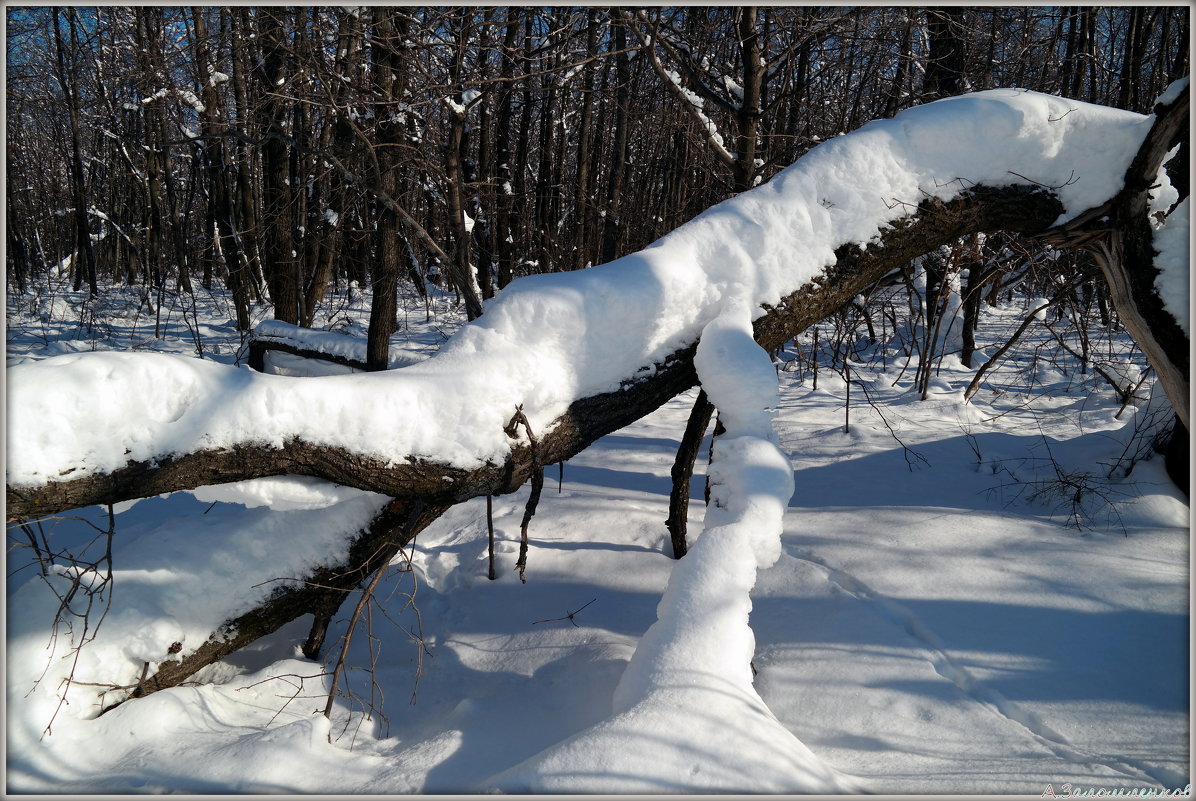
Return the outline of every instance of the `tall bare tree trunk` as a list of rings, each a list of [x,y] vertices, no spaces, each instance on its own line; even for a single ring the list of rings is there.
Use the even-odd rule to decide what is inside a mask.
[[[276,319],[296,325],[300,322],[301,276],[297,245],[295,238],[294,199],[290,181],[290,162],[287,144],[286,119],[289,106],[282,96],[288,76],[287,59],[288,46],[285,25],[285,9],[262,8],[258,10],[260,54],[257,73],[263,93],[259,116],[264,139],[262,148],[263,206],[265,243],[263,266]]]
[[[393,196],[399,196],[399,170],[400,158],[397,150],[402,138],[401,124],[387,111],[387,105],[401,99],[405,77],[403,58],[406,46],[406,20],[395,8],[372,8],[371,66],[373,86],[378,102],[376,138],[376,173],[374,179],[381,190]],[[376,256],[372,271],[373,294],[367,339],[367,370],[386,370],[389,360],[389,338],[396,328],[397,292],[402,247],[400,223],[395,213],[384,206],[379,206],[378,213]]]
[[[232,189],[227,174],[229,167],[226,155],[226,145],[221,135],[226,125],[221,116],[222,106],[216,83],[213,79],[216,71],[212,63],[204,7],[192,7],[191,14],[195,37],[195,50],[204,108],[200,116],[201,127],[202,151],[208,177],[209,212],[228,273],[228,286],[233,295],[238,331],[248,331],[251,325],[248,301],[248,290],[251,280],[233,215]]]
[[[733,188],[736,193],[751,189],[757,174],[756,160],[759,127],[762,114],[763,91],[765,72],[757,27],[758,9],[752,5],[739,8],[738,26],[743,97],[736,112],[737,140]]]
[[[615,124],[613,134],[612,160],[607,195],[607,213],[604,221],[601,260],[606,263],[618,257],[622,241],[622,225],[621,218],[627,155],[630,105],[630,68],[628,54],[623,52],[627,47],[627,22],[619,14],[612,14],[611,23],[614,35],[615,61]]]
[[[65,49],[61,33],[59,12],[56,7],[53,11],[53,24],[58,73],[56,77],[62,89],[69,116],[71,148],[70,173],[72,202],[77,255],[72,264],[75,273],[74,290],[79,291],[84,279],[88,282],[91,297],[98,296],[98,291],[95,258],[91,241],[88,219],[88,207],[82,156],[79,103],[73,72],[67,68]],[[72,46],[72,64],[74,60],[73,53],[77,46],[76,10],[68,8],[66,13]]]
[[[495,251],[497,264],[497,284],[500,289],[509,284],[513,277],[515,247],[512,217],[515,202],[514,187],[518,182],[514,168],[511,146],[514,123],[514,89],[512,81],[514,75],[515,57],[522,12],[513,7],[507,7],[500,66],[499,107],[495,137],[496,180],[497,184],[496,218],[494,224]],[[482,284],[483,298],[493,297],[493,287]]]
[[[581,107],[581,116],[578,133],[576,183],[574,198],[575,235],[573,245],[573,269],[580,269],[586,266],[590,249],[588,239],[592,215],[591,170],[593,140],[594,80],[594,60],[597,55],[597,42],[598,26],[596,9],[590,7],[587,12],[586,63],[583,67]]]

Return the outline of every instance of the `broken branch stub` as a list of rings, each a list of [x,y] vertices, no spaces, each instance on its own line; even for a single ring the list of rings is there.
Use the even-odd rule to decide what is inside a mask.
[[[503,431],[510,437],[516,437],[519,425],[523,426],[530,444],[533,467],[531,478],[531,491],[521,523],[521,535],[519,555],[516,564],[521,583],[526,583],[525,575],[528,547],[528,527],[537,507],[543,486],[543,465],[539,456],[539,443],[531,428],[530,423],[519,404],[514,415]]]

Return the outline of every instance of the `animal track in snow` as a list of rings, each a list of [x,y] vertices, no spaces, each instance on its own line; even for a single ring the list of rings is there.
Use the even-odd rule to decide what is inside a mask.
[[[872,605],[880,615],[901,628],[929,652],[928,660],[936,672],[978,703],[1023,728],[1040,744],[1060,758],[1079,764],[1102,766],[1134,780],[1156,785],[1170,786],[1169,776],[1155,775],[1159,772],[1130,760],[1087,752],[1072,745],[1065,736],[1054,730],[1036,714],[1022,708],[978,679],[949,656],[945,644],[915,613],[900,603],[873,590],[858,578],[829,564],[805,550],[788,552],[795,558],[823,569],[832,585],[855,598]]]

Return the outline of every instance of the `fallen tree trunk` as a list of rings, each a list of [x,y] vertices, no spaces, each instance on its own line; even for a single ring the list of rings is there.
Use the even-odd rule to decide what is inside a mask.
[[[353,543],[345,561],[281,587],[255,609],[224,624],[193,652],[163,661],[130,695],[139,697],[180,684],[197,671],[307,613],[322,617],[333,613],[354,588],[454,504],[481,495],[513,493],[530,478],[536,462],[526,439],[513,447],[506,462],[467,471],[424,462],[390,466],[349,453],[296,441],[279,448],[253,448],[197,453],[152,464],[136,463],[111,474],[58,483],[29,496],[9,489],[10,516],[15,509],[41,513],[215,483],[289,473],[315,476],[348,485],[398,496]],[[1061,213],[1058,201],[1042,190],[1013,187],[996,190],[980,189],[948,203],[929,202],[866,251],[853,247],[841,248],[837,262],[829,271],[835,278],[820,287],[806,285],[754,322],[755,338],[767,349],[774,349],[849,300],[894,267],[920,253],[975,230],[1008,230],[1029,233],[1043,230]],[[674,353],[647,378],[627,382],[620,390],[577,400],[538,443],[542,464],[571,458],[599,438],[636,421],[697,382],[693,361],[696,344]]]
[[[692,337],[651,363],[624,365],[616,387],[571,399],[560,414],[535,427],[540,434],[535,453],[526,438],[504,446],[504,455],[470,467],[430,458],[384,459],[353,448],[291,436],[279,442],[239,441],[227,447],[173,451],[166,446],[113,468],[87,471],[66,463],[52,480],[9,482],[6,492],[9,520],[25,520],[78,507],[122,501],[201,486],[283,474],[311,476],[391,496],[396,500],[355,540],[342,564],[319,570],[276,591],[253,611],[229,622],[196,651],[164,663],[135,691],[142,694],[178,684],[197,670],[308,611],[326,615],[355,586],[451,505],[479,496],[515,492],[540,465],[567,460],[599,438],[630,424],[696,383],[694,355],[701,326],[691,327]],[[1066,211],[1059,194],[1067,185],[1051,187],[1028,180],[1004,186],[974,185],[945,201],[932,197],[887,207],[894,213],[877,220],[880,233],[864,246],[851,243],[839,245],[823,268],[787,285],[801,284],[776,302],[767,304],[753,324],[754,338],[770,351],[845,304],[872,283],[917,256],[975,231],[1047,234]],[[1054,232],[1066,232],[1065,243],[1079,247],[1101,235],[1108,225],[1098,213],[1078,216]],[[740,250],[715,255],[735,257],[770,244],[760,238],[760,225],[745,225]],[[360,379],[403,381],[401,370]],[[736,205],[712,225],[717,231],[739,212]],[[1127,181],[1127,187],[1100,208],[1110,205],[1141,183]],[[774,244],[769,255],[773,270],[782,259]],[[1157,168],[1157,159],[1140,159],[1138,169]],[[587,270],[561,279],[584,282]],[[836,203],[823,197],[816,204],[830,210]],[[1144,150],[1157,150],[1158,144],[1148,136]],[[1052,125],[1068,118],[1069,113],[1049,119]],[[519,308],[535,313],[540,310],[533,304]],[[464,432],[480,436],[501,432]],[[1186,362],[1179,368],[1186,380]]]
[[[30,487],[6,486],[8,520],[25,520],[84,506],[113,503],[202,486],[284,474],[310,476],[399,498],[421,498],[432,504],[454,504],[476,496],[514,493],[530,476],[534,466],[528,442],[514,444],[504,462],[467,470],[416,458],[396,465],[338,447],[292,439],[279,446],[248,444],[129,462],[119,469]],[[1062,212],[1061,204],[1050,192],[1034,187],[1013,186],[994,189],[978,187],[947,203],[927,200],[865,250],[851,244],[838,248],[836,262],[826,269],[818,285],[809,282],[771,308],[753,323],[757,341],[770,351],[835,310],[892,269],[927,251],[971,232],[1001,230],[1029,233],[1043,232]],[[644,377],[629,376],[618,390],[577,399],[549,427],[539,443],[543,465],[569,459],[601,437],[632,423],[695,384],[693,343],[672,353],[661,363],[643,366]]]
[[[1110,201],[1079,216],[1045,238],[1054,244],[1087,249],[1094,254],[1109,287],[1112,301],[1122,322],[1157,374],[1158,379],[1184,428],[1190,430],[1189,339],[1175,318],[1165,308],[1155,285],[1160,272],[1155,265],[1156,252],[1150,217],[1150,194],[1168,152],[1190,135],[1190,86],[1186,86],[1173,97],[1156,108],[1154,123],[1125,174],[1123,189]]]

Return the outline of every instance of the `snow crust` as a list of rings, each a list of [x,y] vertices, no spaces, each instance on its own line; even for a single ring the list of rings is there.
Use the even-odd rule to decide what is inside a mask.
[[[189,491],[197,500],[207,503],[238,503],[248,508],[265,507],[281,511],[321,509],[360,497],[363,491],[318,479],[302,476],[278,476],[254,479],[226,484],[197,487]]]
[[[1149,126],[1148,117],[1020,90],[991,90],[914,108],[823,144],[766,184],[716,206],[642,251],[583,272],[534,276],[508,286],[481,319],[459,331],[434,359],[383,374],[338,376],[316,379],[262,375],[171,356],[103,353],[64,356],[9,369],[9,485],[26,486],[118,468],[129,460],[149,460],[190,450],[256,443],[277,447],[292,436],[395,463],[422,456],[466,468],[502,459],[511,445],[501,428],[517,405],[522,403],[534,429],[542,432],[574,399],[617,388],[619,381],[693,341],[717,314],[728,286],[741,286],[751,308],[777,301],[833,265],[835,246],[850,242],[865,245],[926,195],[949,199],[973,184],[1002,185],[1031,182],[1054,188],[1070,216],[1115,194],[1130,159]],[[46,427],[44,420],[70,421],[69,429]]]
[[[1154,105],[1171,105],[1188,85],[1190,80],[1188,76],[1185,76],[1172,82],[1156,100]]]

